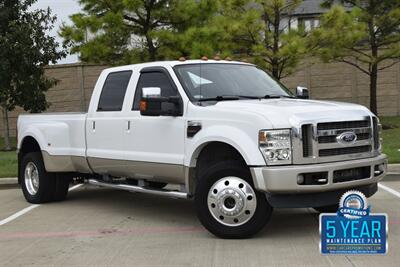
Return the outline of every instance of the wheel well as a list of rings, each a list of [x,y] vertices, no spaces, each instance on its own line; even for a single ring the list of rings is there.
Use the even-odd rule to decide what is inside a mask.
[[[38,143],[33,137],[29,136],[26,136],[22,142],[20,150],[21,155],[22,154],[24,154],[32,152],[41,151],[40,147]]]
[[[212,142],[203,147],[197,158],[196,171],[197,173],[206,167],[215,162],[219,162],[225,160],[236,160],[240,162],[246,167],[246,162],[242,156],[235,148],[228,144],[220,142]]]

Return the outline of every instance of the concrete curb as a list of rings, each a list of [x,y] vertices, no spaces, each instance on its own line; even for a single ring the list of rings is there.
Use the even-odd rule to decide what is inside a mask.
[[[400,164],[388,164],[388,172],[392,174],[400,174]]]
[[[0,178],[0,185],[14,185],[18,184],[18,179],[15,177],[11,177],[9,178]]]

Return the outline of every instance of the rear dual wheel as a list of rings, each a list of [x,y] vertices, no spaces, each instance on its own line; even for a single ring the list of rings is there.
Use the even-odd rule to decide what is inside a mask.
[[[23,193],[26,200],[31,203],[37,204],[54,201],[61,201],[65,199],[67,195],[70,181],[71,181],[70,177],[62,174],[54,173],[50,173],[46,171],[44,165],[41,153],[39,152],[32,152],[24,155],[21,161],[20,168],[20,180]]]
[[[240,162],[231,160],[214,164],[208,169],[199,174],[195,195],[195,204],[198,217],[203,226],[216,236],[223,238],[248,238],[260,231],[266,224],[269,220],[273,210],[266,199],[265,194],[255,191],[252,182],[249,170]]]

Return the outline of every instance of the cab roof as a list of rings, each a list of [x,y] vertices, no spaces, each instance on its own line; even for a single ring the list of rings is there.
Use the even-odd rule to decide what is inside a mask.
[[[122,66],[114,67],[106,69],[108,71],[113,71],[130,70],[135,68],[154,67],[158,66],[159,67],[172,67],[180,65],[197,64],[229,64],[250,65],[254,65],[246,62],[235,61],[225,60],[215,60],[211,59],[207,60],[203,60],[199,59],[200,60],[185,60],[179,61],[181,60],[169,61],[159,61],[143,63],[134,64]]]

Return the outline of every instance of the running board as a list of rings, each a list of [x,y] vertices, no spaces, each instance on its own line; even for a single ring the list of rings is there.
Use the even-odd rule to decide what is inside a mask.
[[[93,179],[89,179],[88,182],[89,184],[104,187],[116,189],[127,190],[125,191],[144,193],[156,195],[161,196],[170,197],[174,198],[185,199],[189,198],[189,194],[182,192],[174,191],[170,191],[162,189],[154,189],[137,186],[133,185],[108,183],[100,181]]]

